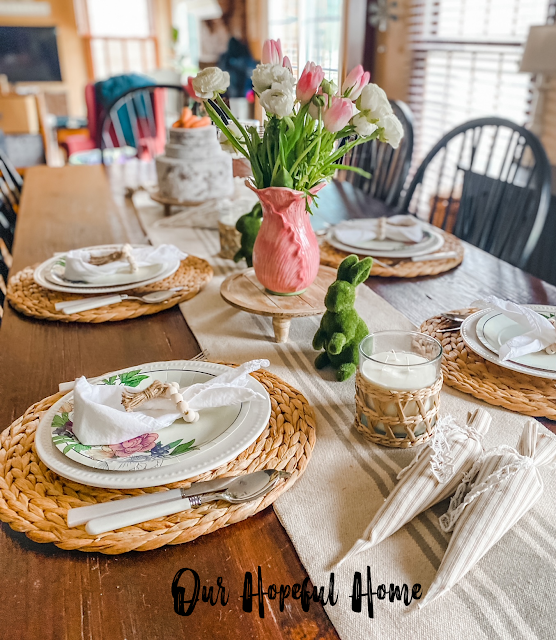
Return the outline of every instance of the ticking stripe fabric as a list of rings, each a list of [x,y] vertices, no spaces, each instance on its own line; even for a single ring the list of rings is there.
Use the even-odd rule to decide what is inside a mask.
[[[355,555],[380,543],[425,510],[452,496],[463,479],[483,453],[482,440],[490,425],[491,418],[487,411],[481,408],[473,417],[473,424],[459,425],[450,417],[444,417],[436,423],[434,437],[424,446],[420,448],[412,463],[398,474],[399,481],[375,516],[362,536],[343,559],[340,564]]]
[[[476,462],[452,499],[448,511],[440,520],[441,528],[445,531],[454,531],[437,574],[421,606],[425,606],[446,593],[466,575],[474,566],[534,505],[542,496],[544,485],[538,468],[556,462],[556,437],[538,432],[538,423],[531,421],[525,425],[517,450],[503,445],[487,452]]]
[[[219,250],[218,235],[211,230],[154,228],[151,224],[162,216],[162,210],[139,191],[133,199],[145,229],[154,244],[172,242],[186,252],[209,259],[216,275],[200,295],[181,305],[182,312],[200,344],[212,358],[240,362],[262,357],[271,360],[270,370],[303,391],[317,412],[317,441],[310,464],[296,485],[273,504],[314,585],[328,587],[331,571],[335,572],[336,605],[324,607],[342,640],[442,640],[553,639],[556,626],[556,609],[549,594],[556,593],[556,485],[545,466],[538,471],[545,480],[545,493],[534,506],[447,595],[419,611],[418,601],[406,607],[403,602],[373,599],[373,618],[369,617],[365,598],[360,612],[353,611],[351,596],[355,572],[361,573],[366,593],[366,570],[370,567],[373,592],[380,585],[421,585],[423,595],[430,588],[451,536],[441,530],[438,519],[448,508],[447,500],[425,511],[380,544],[350,559],[338,568],[336,563],[353,547],[397,483],[397,473],[408,465],[418,451],[389,449],[368,443],[354,430],[355,388],[353,380],[337,384],[331,371],[315,371],[311,339],[321,320],[317,317],[293,319],[288,343],[275,344],[271,320],[232,309],[222,301],[219,291],[223,278],[239,268],[231,262],[215,257]],[[517,443],[528,418],[484,404],[447,388],[441,394],[441,415],[451,414],[458,424],[465,424],[468,412],[484,406],[492,417],[492,425],[482,440],[485,449]],[[414,328],[403,315],[363,285],[358,290],[356,306],[371,330]],[[272,615],[288,629],[289,607],[300,607],[299,601],[288,602],[281,613],[277,601],[265,601],[266,615]],[[272,570],[275,559],[269,558],[261,567],[265,586],[275,581]],[[306,638],[316,638],[318,631],[312,629],[308,614]],[[461,307],[472,301],[461,299]]]

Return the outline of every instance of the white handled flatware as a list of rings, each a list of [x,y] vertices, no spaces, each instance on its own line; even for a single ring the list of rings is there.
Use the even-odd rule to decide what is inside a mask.
[[[275,470],[265,470],[234,478],[224,491],[184,497],[123,512],[92,519],[87,522],[85,529],[90,535],[95,535],[137,524],[153,519],[165,517],[214,500],[224,500],[233,504],[246,502],[262,497],[272,490],[280,479],[290,477],[291,473]]]
[[[175,489],[167,491],[162,491],[96,504],[89,506],[69,509],[67,513],[67,522],[69,528],[84,524],[92,519],[132,510],[137,508],[166,502],[181,498],[217,491],[225,490],[236,477],[221,477],[210,481],[193,483],[189,489]]]
[[[449,251],[447,252],[442,252],[425,255],[417,256],[412,257],[411,260],[414,262],[428,261],[441,260],[445,260],[457,258],[457,253],[454,251]]]
[[[154,304],[164,302],[168,300],[175,295],[179,288],[176,288],[168,290],[151,292],[142,296],[136,296],[125,294],[118,294],[107,296],[99,296],[91,298],[85,298],[77,300],[59,302],[55,304],[55,309],[69,315],[107,306],[113,304],[117,304],[128,299],[139,300],[145,303]]]

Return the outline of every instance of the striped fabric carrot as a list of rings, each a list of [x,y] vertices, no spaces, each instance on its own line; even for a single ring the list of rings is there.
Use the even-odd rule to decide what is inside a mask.
[[[422,512],[452,495],[466,474],[483,453],[482,439],[491,424],[491,415],[480,407],[468,420],[467,426],[460,426],[450,416],[441,418],[436,426],[433,438],[420,451],[409,466],[402,470],[398,476],[399,482],[374,517],[365,532],[339,564],[343,563],[349,558],[379,543],[394,533]]]
[[[538,434],[538,422],[530,421],[525,426],[516,450],[504,445],[488,451],[478,460],[459,486],[450,503],[449,509],[440,519],[441,528],[446,532],[454,530],[450,542],[436,576],[420,606],[425,606],[451,589],[504,535],[522,517],[529,511],[542,495],[544,487],[538,468],[556,462],[556,438],[546,434]]]

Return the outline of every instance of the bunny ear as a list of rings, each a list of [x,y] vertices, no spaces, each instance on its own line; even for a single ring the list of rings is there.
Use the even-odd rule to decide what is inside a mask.
[[[337,280],[341,280],[351,282],[351,270],[358,262],[358,257],[352,254],[348,256],[343,260],[338,268],[337,273]]]
[[[367,257],[351,266],[349,274],[349,282],[356,286],[365,281],[369,277],[373,262],[373,260],[371,257]]]

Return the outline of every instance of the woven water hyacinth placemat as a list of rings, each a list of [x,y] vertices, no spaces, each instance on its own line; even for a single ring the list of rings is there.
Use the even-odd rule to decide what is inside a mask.
[[[194,297],[213,278],[213,270],[209,263],[204,259],[189,255],[186,259],[182,260],[180,266],[176,272],[167,278],[151,284],[126,291],[130,295],[142,295],[150,292],[180,287],[178,292],[164,303],[150,304],[135,300],[125,300],[120,303],[69,315],[55,309],[55,303],[86,298],[83,294],[73,294],[54,291],[39,286],[33,279],[34,267],[27,267],[10,278],[7,290],[7,298],[11,306],[23,314],[41,319],[69,322],[97,323],[124,320],[157,313]]]
[[[119,490],[95,488],[64,479],[46,467],[37,456],[34,443],[36,429],[42,415],[64,394],[58,393],[33,405],[5,431],[0,436],[0,519],[35,542],[44,543],[50,542],[63,549],[118,554],[133,550],[145,551],[169,544],[181,544],[245,519],[269,506],[281,494],[289,489],[305,470],[316,442],[314,412],[303,395],[278,377],[264,370],[252,374],[267,390],[271,399],[271,416],[267,427],[255,442],[232,461],[216,469],[180,482],[150,489]],[[268,468],[286,470],[293,475],[261,499],[246,503],[233,505],[223,501],[213,502],[169,516],[96,536],[89,535],[82,526],[68,529],[66,519],[68,509],[145,493],[181,487],[188,488],[193,482],[210,480],[222,476],[235,476]]]
[[[413,262],[409,259],[376,258],[381,262],[389,266],[385,267],[375,261],[372,268],[371,276],[412,278],[419,276],[436,275],[450,270],[458,266],[463,261],[464,253],[464,247],[460,240],[451,234],[441,232],[444,236],[445,241],[440,251],[444,252],[453,251],[457,253],[456,257],[450,259]],[[349,253],[339,250],[323,239],[320,246],[321,264],[337,268]]]
[[[441,317],[437,316],[426,320],[421,326],[421,331],[437,338],[443,346],[442,369],[445,384],[488,403],[530,416],[556,419],[556,381],[527,375],[504,368],[487,361],[466,346],[459,330],[438,334],[438,330],[449,327],[450,323]]]

